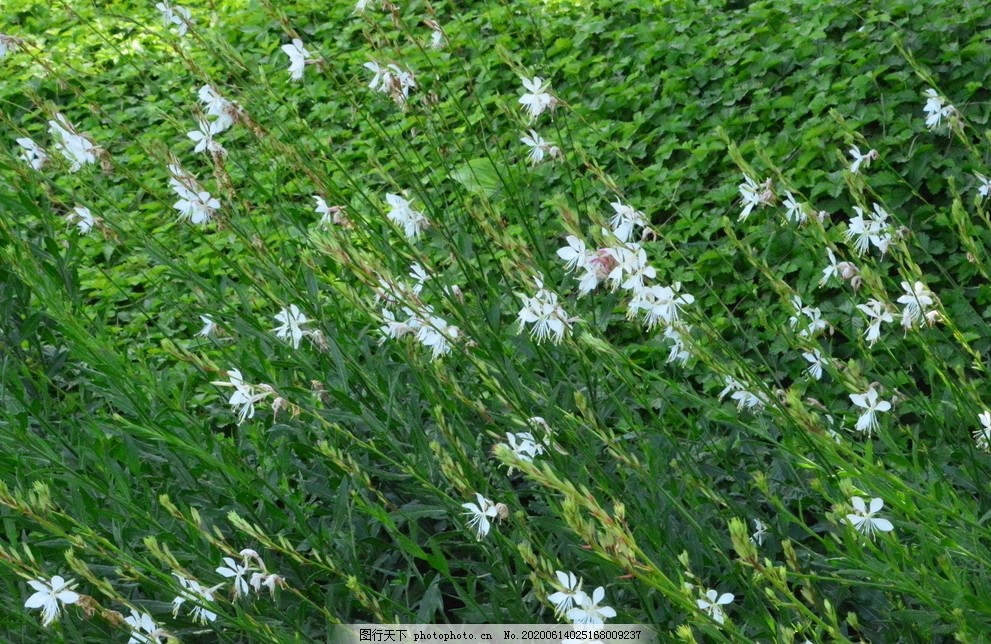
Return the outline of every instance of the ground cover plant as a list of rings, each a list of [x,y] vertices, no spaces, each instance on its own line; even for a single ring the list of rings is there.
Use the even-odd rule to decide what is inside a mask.
[[[654,624],[664,641],[982,641],[991,623],[991,416],[989,259],[991,10],[983,3],[851,2],[388,2],[8,2],[0,37],[0,359],[1,630],[6,641],[325,641],[332,624],[358,622]]]

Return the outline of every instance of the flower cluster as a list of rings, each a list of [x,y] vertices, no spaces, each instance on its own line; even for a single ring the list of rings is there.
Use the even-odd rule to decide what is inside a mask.
[[[272,408],[276,411],[287,402],[276,394],[274,388],[266,384],[253,385],[245,382],[239,369],[227,370],[229,381],[215,381],[210,383],[222,387],[232,387],[234,391],[228,401],[232,408],[232,412],[238,413],[238,424],[242,423],[247,419],[253,418],[255,411],[254,405],[270,396],[275,396]]]
[[[95,163],[100,150],[87,136],[80,134],[61,113],[56,113],[53,119],[48,121],[50,134],[56,141],[54,146],[70,163],[70,172],[77,172],[84,165]]]
[[[531,432],[521,432],[517,433],[506,433],[506,442],[504,445],[513,453],[515,457],[527,463],[532,462],[535,457],[544,454],[545,449],[543,444],[537,440]],[[510,467],[508,473],[512,474],[514,468]]]
[[[825,286],[832,278],[836,276],[845,281],[849,281],[854,290],[858,289],[861,282],[860,273],[856,265],[846,261],[837,261],[836,257],[831,249],[827,247],[828,265],[822,271],[823,276],[819,283],[820,287]]]
[[[797,328],[803,317],[807,319],[799,332],[799,336],[808,338],[813,337],[818,334],[829,326],[828,322],[822,318],[822,311],[817,307],[810,307],[804,305],[800,296],[794,295],[791,301],[795,313],[788,319],[792,329]]]
[[[168,0],[164,0],[156,4],[157,9],[161,12],[164,25],[167,27],[171,25],[175,26],[177,35],[181,37],[185,35],[188,31],[189,26],[193,23],[191,12],[186,8],[178,5],[172,5]]]
[[[902,313],[902,326],[906,329],[910,329],[918,323],[925,321],[933,322],[937,320],[938,312],[931,309],[936,301],[935,295],[921,282],[917,280],[913,285],[903,281],[901,285],[905,293],[897,301],[904,306]]]
[[[182,588],[179,594],[172,600],[173,608],[173,617],[177,617],[181,606],[188,601],[192,606],[190,613],[194,621],[205,624],[216,620],[217,614],[210,609],[209,605],[215,602],[214,593],[223,586],[223,582],[211,587],[205,587],[195,580],[186,577],[179,573],[173,573]]]
[[[195,177],[180,167],[176,162],[168,166],[170,177],[169,184],[179,199],[173,206],[179,213],[179,219],[188,219],[192,224],[203,225],[209,222],[215,212],[220,206],[220,202],[201,186]]]
[[[258,553],[251,549],[245,549],[239,552],[240,562],[232,557],[223,557],[221,566],[216,569],[216,573],[232,582],[231,595],[236,599],[250,596],[252,590],[260,596],[263,587],[274,595],[275,587],[285,587],[285,580],[281,575],[269,572]],[[179,573],[173,573],[182,588],[179,594],[173,600],[173,616],[177,616],[182,605],[187,602],[193,605],[190,611],[193,620],[204,624],[215,621],[218,615],[209,607],[216,601],[215,593],[225,586],[225,581],[208,587]]]
[[[386,200],[391,209],[387,214],[388,219],[403,230],[407,238],[413,240],[417,239],[423,230],[429,226],[429,220],[420,212],[413,209],[409,201],[400,195],[392,194],[386,194]]]
[[[865,337],[871,347],[879,339],[881,330],[881,324],[885,322],[890,323],[894,321],[894,319],[888,308],[887,304],[879,300],[873,298],[868,300],[866,304],[858,304],[857,309],[864,313],[869,318],[870,322],[865,331]]]
[[[518,321],[521,333],[530,324],[534,325],[529,333],[539,343],[548,338],[556,344],[562,341],[566,331],[570,329],[572,321],[558,302],[558,296],[544,287],[541,279],[533,278],[537,287],[537,292],[532,296],[520,295],[524,303],[518,315]]]
[[[775,203],[775,197],[772,187],[772,181],[769,179],[760,184],[756,183],[750,176],[744,174],[744,183],[740,184],[738,188],[743,206],[743,209],[738,219],[740,221],[747,219],[754,209],[765,205],[769,205]]]
[[[688,357],[685,340],[691,329],[680,322],[681,309],[695,302],[693,295],[681,292],[681,282],[675,282],[669,286],[648,284],[657,276],[656,269],[649,264],[646,251],[641,243],[631,240],[638,229],[642,229],[641,240],[653,234],[644,213],[618,201],[611,203],[613,214],[609,222],[610,229],[602,231],[602,235],[611,240],[612,244],[590,251],[584,241],[572,235],[566,237],[567,246],[560,248],[556,254],[565,262],[565,271],[581,270],[578,288],[580,296],[590,293],[605,281],[614,290],[618,288],[630,292],[630,298],[627,304],[627,314],[629,318],[641,317],[644,325],[650,330],[663,323],[665,336],[675,343],[668,361],[686,361]]]
[[[224,557],[222,561],[224,565],[217,568],[216,572],[227,579],[231,579],[233,584],[233,594],[235,598],[249,596],[252,589],[256,594],[260,594],[263,587],[267,589],[270,595],[274,595],[275,588],[285,586],[285,580],[281,575],[269,572],[260,556],[254,549],[243,549],[239,554],[241,561],[237,561],[232,557]]]
[[[209,129],[212,134],[216,134],[226,131],[236,122],[243,120],[245,116],[244,112],[239,104],[225,98],[210,85],[204,85],[198,91],[198,97],[208,115],[215,117],[213,122],[209,123]]]
[[[194,152],[198,153],[203,152],[208,152],[213,155],[222,156],[226,155],[226,149],[213,137],[219,133],[218,127],[218,123],[222,123],[219,119],[212,122],[203,120],[197,120],[197,130],[187,133],[187,137],[195,143]]]
[[[404,106],[409,98],[410,91],[417,87],[413,73],[408,70],[404,70],[395,64],[381,65],[376,62],[372,61],[364,64],[365,68],[373,72],[373,77],[368,86],[370,89],[389,95],[399,106]]]
[[[150,614],[139,612],[133,608],[130,608],[130,616],[123,618],[132,631],[127,644],[158,644],[167,639],[170,635],[156,623]]]
[[[787,221],[802,224],[808,221],[809,211],[809,207],[804,203],[798,201],[790,191],[786,191],[783,206],[786,208],[785,217]]]
[[[857,214],[850,221],[845,235],[848,240],[854,240],[854,246],[858,255],[862,255],[873,245],[879,249],[882,255],[886,253],[892,238],[891,228],[887,221],[889,215],[879,204],[873,203],[873,212],[866,216],[863,210],[856,206],[852,207]]]
[[[432,359],[435,360],[451,352],[451,344],[460,337],[460,330],[435,313],[433,307],[424,303],[420,297],[424,283],[432,278],[420,264],[412,264],[410,274],[414,282],[392,282],[381,278],[377,298],[384,301],[386,305],[380,313],[385,324],[380,329],[384,339],[397,339],[411,334],[422,345],[431,350]],[[403,315],[398,318],[390,307],[399,307]]]
[[[287,308],[283,308],[275,317],[276,321],[281,324],[273,330],[278,339],[288,341],[294,349],[298,349],[301,339],[305,336],[313,338],[319,338],[319,331],[306,329],[303,329],[303,325],[307,324],[309,320],[294,303]]]
[[[554,571],[558,582],[558,590],[546,598],[555,606],[555,615],[559,617],[563,616],[576,625],[599,625],[604,624],[606,619],[613,618],[618,614],[612,607],[599,605],[605,597],[605,589],[600,586],[593,591],[591,596],[582,590],[583,581],[571,572]]]
[[[758,391],[752,391],[745,385],[730,375],[723,376],[725,386],[718,397],[721,400],[729,393],[732,399],[736,401],[737,407],[740,411],[747,409],[758,410],[763,408],[768,402],[766,395]]]

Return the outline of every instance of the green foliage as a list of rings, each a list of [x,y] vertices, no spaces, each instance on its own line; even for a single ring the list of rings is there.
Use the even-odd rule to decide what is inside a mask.
[[[190,6],[195,22],[180,39],[149,2],[55,3],[8,0],[6,32],[25,41],[3,60],[0,112],[10,146],[0,162],[0,434],[3,596],[0,627],[12,640],[127,641],[119,616],[136,607],[190,642],[206,627],[222,640],[323,641],[334,622],[553,622],[554,570],[575,571],[590,590],[603,585],[620,622],[653,623],[666,638],[743,641],[980,641],[991,624],[989,458],[972,440],[989,400],[991,222],[974,173],[987,176],[991,11],[979,3],[857,2],[547,3],[373,3],[359,16],[348,3],[221,1]],[[681,315],[693,328],[688,366],[669,364],[670,340],[626,317],[629,294],[604,288],[582,298],[555,253],[569,233],[598,248],[616,200],[646,212],[656,236],[643,241],[659,284],[678,283],[696,299]],[[216,585],[215,567],[244,548],[254,548],[286,581],[273,598],[216,596],[217,621],[204,627],[168,603],[181,592],[173,572]],[[432,275],[416,298],[460,331],[450,354],[437,361],[410,337],[381,341],[380,280],[403,281],[415,261]],[[936,293],[941,321],[902,332],[892,323],[870,347],[859,305],[874,297],[891,305],[916,280]],[[535,342],[516,324],[522,296],[534,296],[534,277],[559,295],[575,326],[561,345]],[[249,116],[219,136],[228,157],[195,154],[187,134],[204,115],[195,93],[208,83]],[[25,605],[28,578],[75,577],[98,619],[72,606],[48,631]],[[176,220],[167,165],[177,160],[224,204],[205,228]],[[69,173],[46,129],[56,111],[105,149],[107,165]],[[858,255],[844,233],[855,206],[868,212],[881,203],[898,232],[887,253]],[[369,88],[368,60],[414,70],[417,86],[404,107]],[[221,383],[232,369],[273,391],[241,425]],[[895,530],[869,541],[850,526],[851,497],[880,498]],[[853,430],[859,411],[849,399],[874,384],[893,405],[872,437]],[[520,76],[546,78],[560,104],[531,124],[519,106]],[[414,243],[388,220],[385,194],[403,194],[432,224]],[[272,334],[277,312],[298,304],[319,333],[295,349]],[[476,540],[462,508],[478,493],[506,507],[487,537]],[[775,201],[738,222],[742,175],[771,183]],[[564,158],[531,166],[519,140],[531,126],[562,149]],[[829,331],[806,338],[789,321],[795,296],[820,309]],[[957,108],[960,119],[929,132],[922,109],[930,86]],[[281,46],[297,36],[320,61],[291,84]],[[719,395],[729,375],[766,400],[763,412],[740,411]],[[531,464],[498,447],[510,432],[531,432],[548,446]],[[708,587],[737,596],[720,627],[695,602]],[[14,139],[25,135],[44,145],[54,159],[38,173],[21,162]],[[827,249],[859,267],[858,282],[836,279],[820,288]],[[86,205],[101,221],[86,235],[64,222],[74,205]],[[320,226],[314,194],[345,211],[349,224]],[[801,354],[815,348],[832,359],[821,382],[810,378]],[[781,206],[787,191],[809,207],[807,225],[786,221]],[[847,150],[855,145],[880,157],[853,175]],[[427,18],[443,26],[447,46],[433,50]],[[747,539],[756,519],[768,526],[759,548]],[[197,337],[204,314],[221,327],[212,337]]]

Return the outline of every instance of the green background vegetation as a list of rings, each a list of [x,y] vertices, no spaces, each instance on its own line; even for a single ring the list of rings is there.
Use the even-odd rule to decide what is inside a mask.
[[[27,576],[64,574],[107,610],[136,605],[188,641],[319,641],[334,621],[551,622],[553,570],[573,570],[591,588],[604,586],[618,619],[705,641],[980,641],[991,625],[990,458],[974,448],[977,414],[991,406],[987,353],[991,344],[991,225],[973,173],[989,174],[991,8],[980,2],[825,2],[407,3],[355,17],[348,2],[188,2],[197,24],[183,40],[164,27],[152,2],[46,3],[6,0],[4,31],[29,43],[0,62],[0,117],[9,154],[0,154],[0,589],[0,629],[10,641],[126,641],[127,632],[72,606],[49,631],[24,606]],[[697,356],[684,368],[666,363],[668,344],[625,318],[626,295],[603,291],[581,300],[554,253],[568,233],[587,237],[607,220],[617,198],[647,213],[658,238],[645,244],[661,284],[679,281],[697,300],[685,317],[696,326]],[[437,363],[413,343],[380,340],[374,290],[379,275],[404,276],[414,260],[434,272],[423,297],[473,341]],[[221,557],[254,547],[288,582],[275,599],[219,600],[213,631],[169,615],[179,570],[212,586]],[[46,122],[58,110],[108,151],[112,166],[69,174],[59,159],[39,173],[17,160],[16,137],[29,136],[50,149]],[[896,322],[868,349],[856,303],[900,296],[899,282],[920,279],[939,296],[946,323],[903,334]],[[562,346],[538,345],[517,330],[518,293],[531,294],[538,274],[581,322]],[[243,106],[252,119],[217,137],[230,153],[223,165],[192,152],[198,88],[207,82]],[[547,78],[562,105],[534,127],[564,150],[564,162],[528,167],[519,77]],[[739,224],[737,198],[743,171],[831,214],[822,225],[786,225],[780,208],[762,208]],[[855,258],[842,235],[853,207],[882,202],[903,233],[887,257]],[[172,154],[223,202],[220,221],[203,228],[176,221],[166,167]],[[818,346],[835,361],[821,383],[802,377],[804,346],[787,321],[796,292],[835,325]],[[251,382],[268,382],[299,409],[296,416],[260,404],[256,417],[239,426],[216,382],[235,367]],[[492,448],[533,416],[545,417],[558,448],[507,475],[507,455]],[[849,397],[875,381],[899,401],[872,439],[857,436]],[[367,88],[369,59],[414,69],[418,85],[407,111]],[[385,220],[384,194],[405,191],[433,223],[423,240],[410,246]],[[866,542],[845,521],[852,495],[883,498],[895,532]],[[293,350],[271,334],[277,311],[299,304],[329,343]],[[477,492],[508,506],[511,515],[479,543],[466,528],[461,506]],[[747,380],[777,402],[763,413],[742,413],[716,398],[728,373]],[[936,87],[965,117],[960,130],[928,132],[921,107],[928,87]],[[828,246],[862,266],[864,287],[818,286]],[[699,611],[685,582],[737,595],[721,628]],[[297,35],[325,62],[290,84],[281,46]],[[313,193],[348,207],[351,230],[314,231]],[[83,237],[63,217],[75,204],[87,205],[105,226]],[[852,143],[881,157],[858,176],[848,173]],[[746,542],[754,518],[769,524],[768,542],[754,554]],[[447,32],[446,49],[428,49],[431,15]],[[218,319],[223,335],[196,339],[204,313]],[[825,431],[835,417],[840,444]],[[463,303],[443,287],[459,285]]]

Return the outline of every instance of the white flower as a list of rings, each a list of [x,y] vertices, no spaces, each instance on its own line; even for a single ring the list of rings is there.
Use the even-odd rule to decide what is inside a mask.
[[[77,172],[82,166],[96,161],[96,154],[99,149],[85,135],[80,135],[61,113],[56,113],[54,119],[48,121],[50,134],[56,141],[54,146],[70,163],[70,172]]]
[[[551,144],[545,140],[534,130],[530,129],[529,134],[521,138],[520,141],[530,148],[528,156],[532,164],[535,165],[539,163],[547,156],[554,158],[561,156],[561,151],[558,147]]]
[[[808,216],[806,206],[798,202],[790,192],[786,192],[783,204],[786,209],[786,220],[801,224],[808,220]]]
[[[179,219],[188,219],[194,224],[205,224],[209,222],[213,214],[220,206],[220,202],[204,189],[193,176],[176,164],[170,164],[168,168],[170,173],[170,185],[179,199],[173,206],[179,213]]]
[[[608,606],[599,606],[599,602],[603,600],[605,596],[604,588],[600,586],[593,591],[591,597],[583,592],[574,598],[577,605],[566,612],[566,617],[576,625],[599,625],[604,624],[606,619],[615,617],[617,613],[614,609]]]
[[[539,77],[535,77],[530,79],[523,77],[521,81],[526,92],[520,97],[519,102],[528,111],[531,123],[546,110],[555,106],[558,100],[548,92],[548,87],[543,79]]]
[[[933,130],[938,127],[944,118],[948,118],[954,115],[956,111],[954,107],[946,104],[944,99],[937,93],[935,89],[929,88],[925,93],[927,100],[923,109],[926,114],[926,124],[929,129]]]
[[[555,605],[555,615],[559,616],[567,614],[572,607],[579,603],[579,600],[586,598],[586,594],[581,589],[583,581],[571,572],[566,573],[561,571],[556,571],[555,574],[557,578],[560,590],[548,596],[548,601]]]
[[[518,433],[506,433],[507,442],[506,444],[516,457],[525,462],[532,462],[535,457],[544,453],[544,447],[535,438],[531,432],[522,432]],[[509,472],[512,473],[512,467]]]
[[[81,234],[88,234],[96,223],[96,219],[88,208],[81,206],[75,206],[71,212],[66,216],[70,224],[74,222]]]
[[[720,624],[724,624],[724,614],[721,606],[727,605],[733,602],[735,598],[733,594],[729,593],[718,594],[717,590],[709,589],[706,592],[705,599],[700,599],[696,600],[699,608],[708,614],[715,621]]]
[[[758,546],[762,546],[766,537],[767,531],[767,525],[757,518],[753,520],[755,531],[750,537],[751,542]]]
[[[24,149],[20,157],[22,159],[35,170],[40,170],[48,160],[48,156],[44,149],[37,145],[32,139],[24,137],[16,140],[20,147]]]
[[[584,242],[580,239],[572,235],[567,235],[566,240],[568,245],[557,250],[557,256],[566,262],[565,271],[569,272],[578,268],[585,268],[596,257],[596,253],[588,251]]]
[[[166,0],[162,2],[159,2],[156,6],[162,14],[163,22],[166,26],[173,24],[177,26],[177,35],[181,37],[185,35],[188,31],[188,26],[193,23],[190,12],[187,8],[180,6],[173,6]]]
[[[796,313],[789,318],[790,325],[794,330],[800,320],[800,316],[805,315],[809,320],[808,324],[799,332],[799,336],[806,337],[813,336],[828,327],[828,322],[822,318],[821,310],[817,307],[812,307],[804,306],[799,296],[796,295],[792,297],[792,304]]]
[[[808,374],[816,380],[821,380],[823,372],[823,367],[828,364],[828,360],[823,357],[819,349],[813,348],[811,352],[803,352],[802,357],[811,364],[806,370]]]
[[[869,436],[878,428],[878,422],[875,413],[891,411],[892,406],[889,401],[879,400],[878,391],[877,393],[872,384],[864,394],[850,394],[849,396],[854,405],[864,410],[859,417],[855,427],[856,431],[865,432]]]
[[[883,322],[893,323],[893,316],[888,310],[886,304],[876,299],[871,299],[865,304],[857,305],[857,308],[872,320],[865,331],[865,337],[871,347],[880,338],[880,327]]]
[[[423,214],[412,209],[409,201],[399,195],[391,194],[386,194],[386,200],[391,208],[387,215],[388,219],[398,226],[402,227],[407,238],[412,239],[416,239],[425,228],[429,226],[429,222]]]
[[[476,493],[476,497],[477,503],[465,503],[461,506],[467,510],[464,514],[469,516],[469,527],[475,528],[477,539],[480,540],[488,534],[491,526],[491,519],[498,517],[498,508],[492,501],[484,497],[480,493]]]
[[[935,299],[934,295],[922,282],[916,281],[913,286],[906,282],[900,282],[905,293],[897,301],[905,306],[902,313],[902,326],[907,329],[924,320],[929,308],[933,306]]]
[[[150,614],[137,612],[134,608],[130,608],[131,615],[125,618],[125,622],[131,627],[132,632],[127,644],[159,644],[165,636],[159,627],[154,621]]]
[[[208,151],[213,154],[217,154],[222,155],[227,154],[225,148],[218,142],[214,140],[213,136],[218,133],[217,126],[218,120],[211,123],[201,120],[197,121],[198,129],[187,134],[187,137],[192,140],[195,144],[194,152],[199,153],[199,152]]]
[[[234,369],[227,371],[229,382],[215,381],[211,384],[226,387],[231,387],[235,389],[228,402],[234,412],[238,412],[238,424],[249,418],[254,418],[254,404],[273,394],[274,390],[268,385],[254,385],[245,383],[239,370]]]
[[[446,42],[446,37],[442,28],[435,20],[427,19],[423,21],[431,30],[431,47],[435,49],[442,49]]]
[[[276,321],[280,322],[280,326],[276,327],[273,331],[278,339],[283,340],[288,340],[294,349],[298,348],[301,340],[305,332],[301,327],[310,320],[299,309],[294,303],[288,309],[284,308],[275,316]]]
[[[861,154],[858,146],[854,145],[848,152],[854,160],[849,169],[851,173],[858,174],[861,166],[868,167],[871,161],[879,157],[877,150],[871,149],[867,154]]]
[[[417,87],[412,71],[404,70],[394,64],[383,66],[373,61],[364,64],[365,68],[373,72],[373,77],[368,86],[370,89],[390,95],[397,104],[404,105],[411,90]]]
[[[411,290],[414,295],[419,295],[426,281],[429,281],[432,277],[420,263],[416,262],[410,265],[410,271],[408,275],[414,280],[414,284]]]
[[[521,333],[527,324],[534,324],[530,334],[539,343],[545,339],[549,338],[555,343],[560,343],[563,339],[566,330],[570,327],[571,321],[564,310],[558,303],[558,298],[556,294],[544,288],[541,279],[535,279],[538,290],[533,297],[521,296],[524,304],[518,315],[518,320]]]
[[[236,103],[228,100],[222,96],[210,85],[204,85],[198,91],[198,97],[209,115],[216,117],[210,127],[214,135],[225,131],[233,125],[235,118],[241,116],[241,107]]]
[[[204,325],[200,331],[196,335],[196,336],[205,338],[211,336],[214,332],[216,327],[216,323],[210,315],[201,315],[200,318]]]
[[[219,584],[210,588],[206,588],[194,580],[186,578],[178,573],[172,573],[178,580],[183,589],[172,601],[174,607],[172,616],[176,617],[183,602],[189,601],[195,605],[190,612],[194,620],[204,624],[215,621],[218,615],[202,604],[214,601],[213,593],[224,584]]]
[[[688,349],[684,338],[690,334],[691,327],[678,323],[669,325],[664,330],[664,337],[673,342],[667,359],[667,363],[678,362],[683,365],[686,364],[691,355]]]
[[[738,186],[744,208],[737,220],[742,221],[748,218],[754,208],[766,202],[765,192],[768,190],[765,186],[759,185],[752,179],[748,175],[744,175],[744,182]]]
[[[731,394],[731,398],[737,402],[738,410],[751,409],[760,409],[766,404],[767,400],[766,396],[759,392],[752,392],[746,389],[744,385],[731,376],[724,376],[725,386],[718,397],[721,401],[727,394]]]
[[[983,427],[973,431],[973,435],[978,449],[986,451],[991,451],[991,411],[987,410],[977,416]]]
[[[688,293],[679,294],[681,286],[680,282],[676,282],[671,286],[653,286],[643,288],[637,291],[629,305],[630,309],[639,309],[644,311],[644,324],[651,330],[660,320],[669,326],[678,321],[681,307],[694,303],[694,296]]]
[[[887,220],[889,215],[879,204],[873,203],[873,212],[867,218],[861,208],[854,206],[856,216],[851,218],[845,235],[848,240],[855,238],[854,244],[859,256],[867,251],[872,243],[881,250],[882,255],[886,252],[892,238]]]
[[[432,314],[432,310],[428,307],[425,311],[425,318],[419,321],[416,331],[416,339],[423,345],[432,350],[432,359],[436,359],[451,352],[450,342],[459,338],[460,330],[456,327],[448,324],[445,320]]]
[[[173,206],[179,213],[179,219],[188,219],[191,223],[199,225],[208,223],[211,219],[214,212],[221,206],[220,202],[205,190],[193,193],[191,192],[183,196]]]
[[[418,321],[414,314],[410,315],[406,321],[399,321],[389,309],[382,309],[382,317],[385,324],[378,329],[384,336],[382,341],[387,338],[396,339],[417,331]],[[405,309],[411,314],[412,311]]]
[[[59,604],[68,605],[76,603],[81,596],[71,589],[75,582],[56,575],[49,581],[40,578],[26,582],[36,591],[26,600],[24,607],[29,609],[38,608],[42,609],[42,625],[46,627],[58,619],[60,612]]]
[[[253,572],[249,584],[254,589],[256,593],[260,593],[262,585],[269,590],[270,595],[274,595],[276,586],[285,586],[285,581],[283,577],[274,573]]]
[[[284,45],[280,48],[288,55],[290,62],[289,69],[291,80],[296,81],[301,80],[303,76],[305,64],[315,62],[309,58],[311,55],[305,47],[300,39],[296,38],[290,44]]]
[[[638,211],[630,206],[617,201],[610,204],[614,210],[614,214],[610,221],[613,235],[621,242],[628,242],[635,227],[639,227],[648,228],[648,223],[646,217],[643,212]]]
[[[991,193],[991,179],[982,175],[978,173],[975,173],[976,177],[977,177],[981,184],[978,188],[979,195],[983,198],[988,198]],[[21,142],[20,138],[18,141]]]
[[[617,247],[611,247],[606,250],[616,263],[606,278],[612,282],[613,290],[618,286],[624,289],[638,292],[644,289],[646,280],[656,278],[656,269],[649,265],[646,253],[640,244],[631,242]]]
[[[838,262],[831,249],[827,248],[827,252],[829,263],[826,268],[822,270],[823,276],[819,283],[819,287],[824,286],[832,277],[837,276],[845,280],[850,280],[856,290],[859,283],[859,270],[854,264],[845,261]]]
[[[370,4],[376,0],[358,0],[355,5],[354,10],[354,14],[361,14],[365,11],[369,4]]]
[[[885,519],[878,518],[874,518],[875,514],[880,511],[883,506],[883,500],[880,498],[873,498],[870,502],[870,509],[868,510],[863,499],[859,496],[855,496],[850,499],[855,513],[846,515],[847,520],[855,527],[857,531],[873,539],[875,531],[888,532],[893,531],[893,526],[891,522]]]
[[[347,223],[347,218],[344,212],[345,206],[328,206],[323,197],[316,195],[312,195],[316,202],[316,206],[315,211],[322,216],[318,224],[325,227],[332,224],[339,225],[343,225]]]
[[[227,579],[233,578],[234,584],[234,597],[246,596],[249,592],[249,587],[245,577],[249,571],[248,567],[239,563],[230,557],[223,557],[223,563],[227,565],[216,568],[216,572]]]

